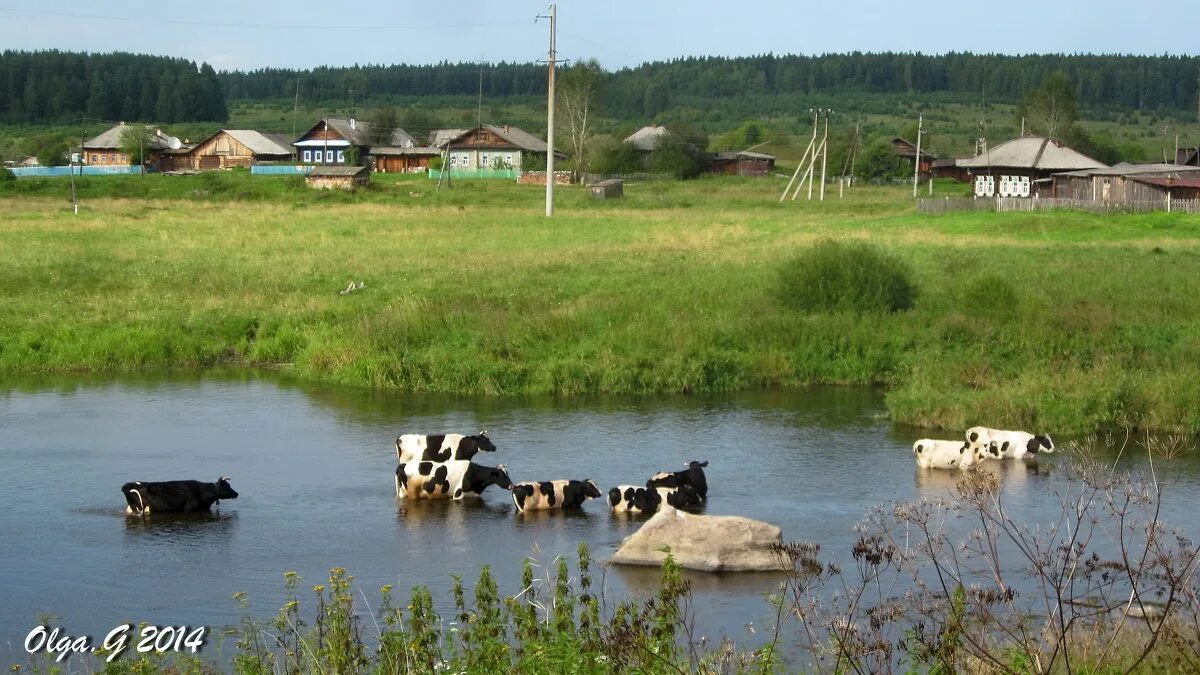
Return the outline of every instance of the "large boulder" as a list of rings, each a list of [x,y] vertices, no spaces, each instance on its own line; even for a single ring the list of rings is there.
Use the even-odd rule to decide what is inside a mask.
[[[638,531],[626,538],[611,559],[615,564],[661,566],[667,555],[665,548],[669,547],[671,555],[682,568],[713,572],[744,571],[779,571],[785,569],[781,556],[772,546],[783,542],[780,528],[769,523],[737,516],[710,516],[689,514],[665,505],[663,509],[650,518]]]

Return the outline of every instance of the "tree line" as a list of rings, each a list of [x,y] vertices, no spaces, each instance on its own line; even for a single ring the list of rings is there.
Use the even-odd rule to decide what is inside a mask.
[[[1187,56],[1079,55],[1054,54],[1014,56],[990,54],[950,53],[942,55],[856,52],[815,56],[773,55],[746,57],[687,57],[604,73],[602,103],[609,114],[622,117],[652,117],[685,100],[788,94],[864,93],[924,95],[949,92],[966,100],[1019,101],[1053,73],[1063,72],[1075,86],[1081,106],[1195,110],[1200,58]],[[481,87],[486,97],[546,94],[545,66],[513,63],[473,64],[444,62],[431,65],[379,65],[305,70],[275,69],[220,73],[228,99],[286,99],[299,94],[304,100],[369,102],[373,99],[442,95],[477,95]]]
[[[126,53],[96,54],[64,52],[55,50],[31,52],[6,50],[0,53],[0,122],[23,124],[47,124],[86,117],[96,120],[155,121],[161,123],[228,120],[228,112],[223,86],[216,71],[206,62],[199,66],[185,59]]]

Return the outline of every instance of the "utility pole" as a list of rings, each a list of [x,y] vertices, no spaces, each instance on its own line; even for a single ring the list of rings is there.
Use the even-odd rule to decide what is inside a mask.
[[[297,77],[293,113],[292,138],[295,138],[296,132],[296,118],[298,110],[298,101],[300,89],[300,79]]]
[[[921,155],[921,143],[923,132],[923,114],[919,116],[918,132],[917,136],[916,153],[914,163],[913,196],[915,200],[917,196]]]
[[[820,201],[824,201],[826,175],[827,155],[827,144],[829,132],[829,124],[830,110],[825,110],[825,116],[824,135],[822,143],[822,162],[820,194]]]
[[[555,71],[556,49],[556,4],[551,4],[549,8],[550,13],[548,17],[539,14],[538,18],[549,18],[548,84],[547,121],[547,138],[546,183],[546,217],[553,217],[554,165],[554,123],[555,101]]]

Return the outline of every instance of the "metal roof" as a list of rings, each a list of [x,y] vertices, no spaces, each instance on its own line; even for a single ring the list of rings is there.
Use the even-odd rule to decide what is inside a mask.
[[[455,142],[467,135],[479,129],[485,129],[511,144],[523,150],[534,152],[547,152],[548,147],[545,141],[517,127],[507,125],[501,126],[488,124],[480,127],[463,130],[458,134],[448,139],[442,141],[439,145]]]
[[[129,126],[123,122],[84,142],[83,149],[117,149],[121,147],[121,136]],[[169,137],[158,129],[146,125],[146,129],[151,131],[153,139],[150,143],[148,149],[155,150],[164,150],[169,149],[168,141]]]
[[[638,150],[651,151],[657,148],[662,138],[670,133],[665,126],[652,125],[641,128],[623,140],[624,143],[628,143],[634,145]]]
[[[1130,179],[1140,183],[1169,188],[1177,187],[1188,188],[1200,188],[1200,177],[1194,175],[1182,177],[1160,176],[1131,176]]]
[[[281,155],[286,156],[294,153],[291,143],[280,134],[268,134],[254,130],[232,130],[227,129],[216,132],[227,134],[249,149],[254,155]]]
[[[1128,176],[1175,173],[1191,173],[1200,172],[1200,166],[1156,163],[1152,164],[1119,163],[1111,167],[1061,173],[1060,175],[1074,177],[1107,176]]]
[[[300,138],[304,137],[324,124],[353,145],[367,147],[371,146],[370,133],[370,122],[353,118],[332,118],[324,118],[303,134]],[[415,139],[402,128],[397,127],[393,131],[391,139],[387,145],[401,147],[411,147],[416,145]]]
[[[436,129],[431,132],[429,141],[429,145],[436,147],[440,147],[444,145],[448,142],[470,131],[470,129],[454,128]]]
[[[1060,172],[1088,169],[1107,168],[1104,164],[1051,139],[1039,137],[1023,137],[999,144],[985,153],[969,159],[958,160],[956,166],[966,168],[1007,168],[1034,169],[1043,171]]]

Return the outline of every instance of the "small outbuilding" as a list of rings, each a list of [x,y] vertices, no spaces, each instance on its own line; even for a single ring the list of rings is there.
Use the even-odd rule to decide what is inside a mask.
[[[306,175],[306,183],[312,188],[329,189],[340,189],[350,191],[369,184],[370,168],[365,166],[321,166],[314,169]]]
[[[623,196],[623,181],[619,179],[607,179],[589,185],[589,189],[593,198],[600,199],[618,198]]]

